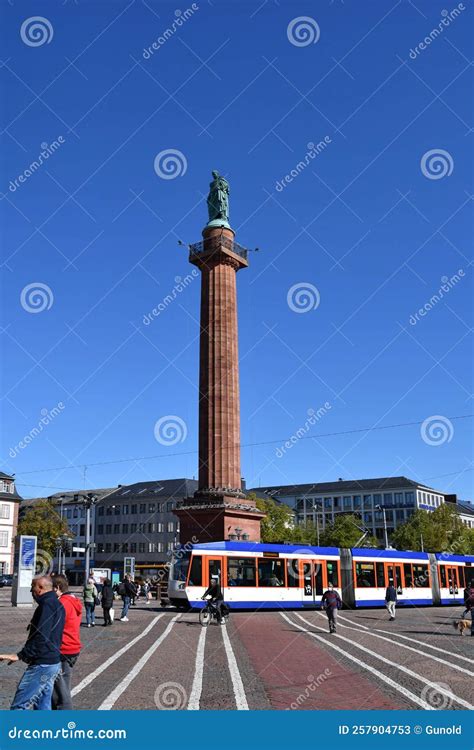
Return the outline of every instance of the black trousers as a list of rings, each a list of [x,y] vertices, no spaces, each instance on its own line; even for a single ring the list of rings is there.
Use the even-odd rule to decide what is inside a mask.
[[[54,684],[52,698],[52,710],[72,710],[71,685],[71,680],[72,670],[78,655],[73,655],[67,660],[62,657],[61,664],[61,669]]]
[[[103,607],[104,624],[107,625],[112,625],[112,621],[110,615],[110,611],[111,607]]]

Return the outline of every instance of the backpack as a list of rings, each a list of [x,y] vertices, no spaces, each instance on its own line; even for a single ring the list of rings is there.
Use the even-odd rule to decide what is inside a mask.
[[[118,592],[119,596],[124,596],[126,593],[126,589],[124,583],[120,583],[117,589],[117,594]]]

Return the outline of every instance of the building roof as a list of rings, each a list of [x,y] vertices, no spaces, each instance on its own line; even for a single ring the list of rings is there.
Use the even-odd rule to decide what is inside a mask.
[[[13,480],[14,478],[12,475],[6,474],[0,471],[0,479],[9,479]]]
[[[15,477],[11,475],[6,474],[0,471],[0,480],[6,480],[4,479],[11,480],[14,484],[14,493],[0,491],[0,499],[4,501],[17,502],[22,501],[22,497],[18,493],[16,488]]]
[[[178,498],[191,497],[198,487],[198,481],[184,478],[177,479],[153,480],[128,485],[124,485],[117,488],[107,497],[107,500],[124,502],[133,497],[160,497],[164,499],[174,497]]]
[[[474,516],[474,508],[470,503],[466,503],[462,501],[459,501],[456,505],[455,507],[458,512],[463,514],[465,515]]]
[[[51,500],[58,505],[62,504],[65,505],[77,504],[81,503],[84,495],[91,494],[95,495],[101,498],[114,491],[114,488],[94,488],[92,489],[79,489],[71,491],[60,492],[49,496],[38,497],[34,498],[22,499],[21,506],[24,507],[28,507],[35,504],[40,501]]]
[[[369,479],[349,480],[341,480],[333,482],[300,484],[288,485],[277,485],[265,487],[260,487],[249,490],[249,492],[268,493],[276,492],[280,495],[321,494],[326,493],[331,494],[335,493],[372,491],[381,490],[393,490],[410,487],[427,489],[435,492],[439,492],[426,485],[414,481],[402,476],[396,477],[386,477]]]

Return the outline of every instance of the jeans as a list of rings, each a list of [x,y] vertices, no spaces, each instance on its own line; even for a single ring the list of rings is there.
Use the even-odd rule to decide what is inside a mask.
[[[396,602],[394,601],[387,601],[386,604],[390,617],[395,619],[396,611]]]
[[[331,632],[335,632],[336,628],[337,616],[337,608],[333,607],[327,607],[326,612],[328,620],[330,633]]]
[[[73,665],[77,659],[77,654],[69,658],[71,661],[64,659],[61,663],[61,668],[54,684],[52,696],[52,710],[72,710],[71,685],[71,677]]]
[[[85,602],[86,620],[86,624],[89,625],[95,624],[95,603],[93,602]]]
[[[51,665],[31,665],[27,667],[19,683],[11,706],[11,710],[26,710],[30,709],[39,710],[51,710],[51,701],[54,683],[60,669],[60,663]]]
[[[131,598],[128,596],[124,596],[122,597],[123,601],[123,606],[121,614],[121,618],[123,618],[127,616],[131,601]]]

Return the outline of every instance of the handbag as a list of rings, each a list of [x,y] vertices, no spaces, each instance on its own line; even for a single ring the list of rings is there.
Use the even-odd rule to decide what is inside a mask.
[[[111,622],[115,621],[114,620],[114,610],[112,606],[110,610],[109,609],[109,614]]]

